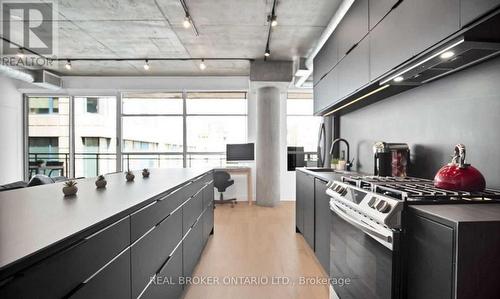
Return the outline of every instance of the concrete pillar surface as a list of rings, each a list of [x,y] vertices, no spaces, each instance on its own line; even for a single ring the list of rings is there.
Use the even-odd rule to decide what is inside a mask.
[[[265,206],[274,206],[279,203],[280,199],[280,92],[279,88],[271,86],[264,86],[257,89],[257,123],[256,146],[256,200],[258,205]]]

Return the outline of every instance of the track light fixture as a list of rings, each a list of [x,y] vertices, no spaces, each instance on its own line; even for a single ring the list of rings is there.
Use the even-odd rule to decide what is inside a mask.
[[[16,55],[17,57],[22,59],[23,58],[25,57],[24,49],[21,47]]]
[[[270,56],[270,52],[269,48],[266,48],[266,50],[264,54],[265,57],[269,57]]]
[[[183,27],[186,28],[186,29],[191,27],[191,19],[189,15],[190,14],[186,14],[186,15],[183,22]]]
[[[202,59],[199,65],[200,70],[202,70],[202,71],[206,69],[207,67],[204,61],[204,59]]]
[[[270,19],[271,21],[271,26],[274,27],[278,25],[277,18],[277,16],[273,14]]]
[[[65,67],[67,70],[71,70],[72,68],[71,61],[69,60],[67,60],[67,62],[65,66]]]
[[[145,60],[145,63],[143,67],[144,67],[144,70],[149,71],[150,70],[150,66],[148,60]]]

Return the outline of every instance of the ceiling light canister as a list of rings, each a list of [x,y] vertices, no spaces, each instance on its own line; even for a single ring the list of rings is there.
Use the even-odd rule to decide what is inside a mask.
[[[70,60],[68,60],[65,66],[65,67],[67,70],[71,70],[72,69],[72,65]]]
[[[271,18],[271,26],[274,27],[278,25],[277,18],[276,14],[275,16],[274,14]]]
[[[207,67],[204,61],[204,59],[202,59],[199,65],[200,70],[202,70],[202,71],[206,69]]]
[[[183,27],[187,29],[187,28],[191,27],[191,21],[190,16],[186,14],[186,15],[183,22]]]
[[[144,70],[149,71],[150,70],[150,66],[148,60],[145,60],[145,63],[143,67],[144,67]]]

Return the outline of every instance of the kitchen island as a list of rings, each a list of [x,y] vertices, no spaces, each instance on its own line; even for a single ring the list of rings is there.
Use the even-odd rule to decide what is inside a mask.
[[[142,178],[140,172],[135,173],[135,182],[126,182],[124,173],[106,175],[108,183],[106,189],[96,189],[93,178],[78,180],[78,193],[73,197],[64,197],[62,191],[63,183],[58,183],[4,192],[0,193],[0,298],[43,298],[78,297],[136,298],[140,295],[144,298],[177,298],[183,288],[183,284],[153,284],[152,277],[177,277],[190,276],[208,238],[213,231],[213,171],[209,169],[153,169],[149,178]]]

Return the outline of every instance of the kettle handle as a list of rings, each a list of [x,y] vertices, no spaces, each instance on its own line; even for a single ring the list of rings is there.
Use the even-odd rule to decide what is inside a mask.
[[[466,166],[465,162],[466,154],[466,150],[465,145],[461,144],[456,144],[455,147],[454,151],[455,151],[452,162],[454,164],[458,164],[459,168],[465,168]]]

